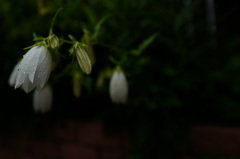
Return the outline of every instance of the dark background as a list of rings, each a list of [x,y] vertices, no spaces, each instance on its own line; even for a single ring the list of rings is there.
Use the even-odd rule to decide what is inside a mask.
[[[216,25],[216,34],[209,33],[206,18],[205,1],[194,1],[192,6],[186,9],[181,1],[164,0],[116,1],[105,0],[77,1],[34,1],[30,0],[22,1],[11,1],[1,0],[0,5],[0,72],[1,76],[0,81],[1,100],[0,123],[3,131],[14,133],[27,127],[37,128],[39,124],[64,121],[69,119],[82,120],[104,120],[109,126],[117,129],[120,127],[128,130],[139,147],[138,152],[149,145],[161,140],[162,145],[154,149],[149,148],[157,154],[158,150],[164,151],[163,147],[171,152],[172,146],[169,141],[182,142],[187,136],[187,129],[188,125],[201,124],[234,125],[239,127],[240,119],[240,46],[239,1],[215,1]],[[82,30],[80,28],[84,25],[92,29],[99,19],[110,12],[114,16],[104,23],[103,30],[99,40],[114,47],[126,50],[134,49],[147,37],[157,32],[158,36],[149,46],[140,57],[129,56],[129,61],[123,66],[126,70],[130,88],[130,100],[128,104],[123,106],[116,106],[111,103],[108,95],[107,82],[103,91],[97,92],[92,85],[90,91],[84,87],[81,99],[77,99],[72,96],[71,77],[64,77],[53,84],[54,92],[54,103],[51,112],[44,114],[35,113],[32,108],[32,93],[27,94],[21,90],[12,88],[8,84],[9,75],[17,61],[25,52],[24,48],[33,44],[32,39],[33,32],[43,36],[47,36],[51,20],[56,10],[61,7],[65,8],[58,15],[54,29],[56,34],[67,38],[67,34],[82,35]],[[97,77],[99,71],[111,65],[105,58],[111,51],[99,45],[93,47],[97,53],[96,58],[98,62],[91,75],[85,78],[90,81],[94,81]],[[190,22],[194,27],[194,34],[189,33],[186,29]],[[192,14],[192,20],[187,19],[188,14]],[[144,151],[147,153],[152,151]]]

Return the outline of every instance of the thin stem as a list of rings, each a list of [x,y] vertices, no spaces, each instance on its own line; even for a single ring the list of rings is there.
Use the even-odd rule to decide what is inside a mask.
[[[55,14],[53,18],[51,23],[50,28],[49,34],[52,34],[53,24],[54,26],[55,20],[58,14],[62,9],[63,8],[59,8]]]
[[[74,44],[74,42],[69,40],[64,39],[60,39],[65,43],[72,44]]]

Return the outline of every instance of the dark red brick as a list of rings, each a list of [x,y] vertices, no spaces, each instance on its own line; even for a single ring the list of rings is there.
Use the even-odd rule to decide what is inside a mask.
[[[192,126],[190,136],[193,150],[197,153],[202,154],[206,153],[216,155],[240,155],[240,142],[239,144],[240,138],[240,128],[235,128],[231,127],[231,128],[227,127],[207,126]]]
[[[56,124],[58,125],[54,126],[52,134],[53,138],[60,142],[62,141],[73,142],[71,141],[76,141],[76,137],[77,129],[76,125],[74,123],[68,122],[70,123],[66,123],[61,125],[62,124]]]

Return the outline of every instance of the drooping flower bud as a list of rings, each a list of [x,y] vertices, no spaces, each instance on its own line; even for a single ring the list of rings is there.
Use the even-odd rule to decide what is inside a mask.
[[[33,108],[35,112],[38,112],[45,113],[50,111],[52,106],[53,95],[52,88],[48,84],[41,90],[34,90],[33,97]]]
[[[111,77],[110,82],[110,96],[113,103],[120,104],[125,104],[127,102],[128,94],[128,83],[124,73],[122,70],[115,70]]]
[[[43,45],[39,45],[33,47],[24,55],[18,68],[18,70],[15,85],[15,89],[21,87],[27,93],[33,90],[34,88],[41,89],[44,87],[48,80],[51,72],[52,58],[50,53]]]
[[[80,67],[84,73],[89,74],[90,74],[92,69],[92,65],[89,57],[87,53],[85,48],[83,48],[87,46],[83,46],[83,44],[78,43],[80,42],[76,42],[73,47],[75,49],[72,51],[75,51],[78,63],[79,63]]]

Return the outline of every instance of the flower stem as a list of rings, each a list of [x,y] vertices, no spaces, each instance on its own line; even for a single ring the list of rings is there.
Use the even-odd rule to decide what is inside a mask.
[[[54,26],[55,20],[58,14],[62,9],[63,8],[59,8],[55,14],[53,18],[51,23],[50,28],[49,34],[52,34],[53,24]]]

